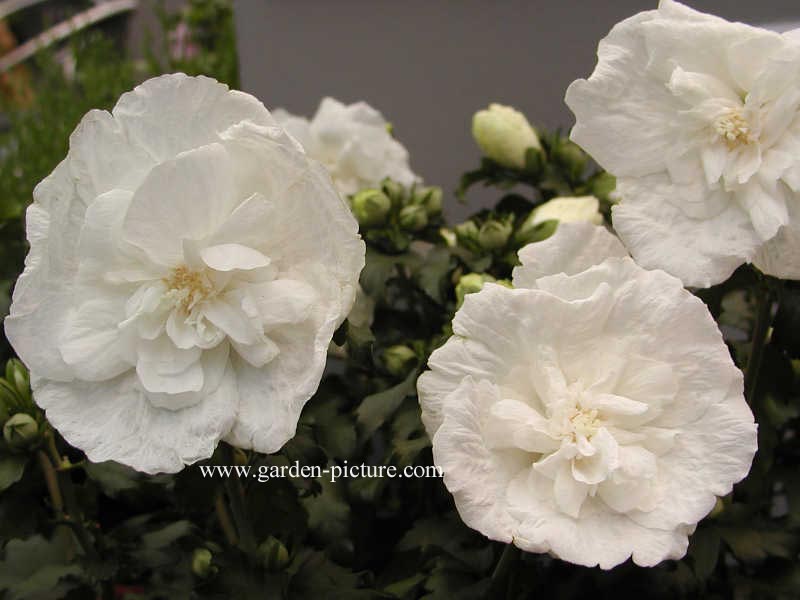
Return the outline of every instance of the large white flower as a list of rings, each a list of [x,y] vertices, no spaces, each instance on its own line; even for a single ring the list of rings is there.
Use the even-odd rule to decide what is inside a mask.
[[[328,169],[339,191],[344,195],[354,194],[362,189],[377,187],[384,178],[388,177],[408,187],[419,179],[410,169],[408,152],[389,132],[389,125],[380,112],[363,102],[347,105],[327,96],[321,102],[315,115],[310,121],[303,117],[293,115],[282,109],[273,110],[273,115],[280,125],[300,142],[310,156],[324,164]]]
[[[354,220],[323,167],[306,156],[257,99],[206,78],[174,74],[151,79],[120,98],[112,112],[89,111],[72,135],[67,157],[36,189],[26,216],[31,249],[15,290],[5,333],[32,373],[34,397],[63,436],[95,461],[112,459],[146,472],[177,471],[187,464],[210,456],[220,439],[263,452],[277,451],[294,433],[300,410],[318,386],[332,334],[352,306],[365,251]]]
[[[752,262],[769,274],[784,278],[800,278],[800,42],[796,32],[782,35],[697,12],[670,0],[662,0],[658,10],[643,12],[616,25],[599,46],[597,67],[589,79],[572,83],[565,100],[577,117],[571,137],[617,178],[621,203],[612,210],[615,229],[639,263],[646,267],[663,268],[692,286],[708,286],[725,280],[741,263]]]
[[[423,421],[433,442],[433,454],[464,522],[492,539],[513,543],[526,551],[551,553],[570,562],[609,569],[632,556],[636,564],[646,566],[684,555],[693,528],[749,469],[756,447],[756,427],[743,395],[742,374],[734,365],[716,325],[703,303],[684,289],[680,281],[662,271],[645,271],[628,257],[619,241],[604,229],[588,223],[566,223],[547,241],[528,245],[519,252],[522,265],[514,271],[515,290],[492,284],[466,297],[453,322],[454,336],[433,353],[418,385]]]

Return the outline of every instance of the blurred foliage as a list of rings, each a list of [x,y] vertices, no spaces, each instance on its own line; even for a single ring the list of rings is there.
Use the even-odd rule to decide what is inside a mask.
[[[720,324],[737,364],[745,368],[751,360],[753,334],[764,331],[763,368],[750,399],[759,425],[759,449],[751,475],[698,526],[686,558],[646,570],[627,563],[608,572],[574,566],[544,555],[517,553],[470,530],[461,521],[440,478],[343,477],[334,482],[311,478],[203,477],[201,466],[234,465],[255,470],[298,464],[330,466],[350,464],[431,466],[431,446],[420,420],[415,383],[431,352],[450,336],[450,323],[461,298],[487,281],[509,279],[520,245],[546,238],[555,229],[552,221],[523,232],[522,225],[535,207],[556,195],[596,194],[608,219],[614,181],[560,134],[542,135],[543,152],[530,151],[525,169],[508,170],[486,159],[463,179],[460,192],[479,182],[499,190],[497,203],[449,229],[441,216],[442,190],[426,187],[405,188],[388,179],[377,189],[349,198],[367,244],[367,260],[360,284],[374,306],[372,318],[345,323],[334,336],[340,358],[304,410],[295,437],[278,454],[267,456],[220,446],[213,457],[176,475],[145,476],[116,463],[92,463],[58,436],[32,401],[27,373],[19,361],[9,361],[0,383],[0,539],[4,542],[0,564],[1,598],[134,599],[228,598],[425,599],[432,600],[551,597],[565,599],[592,597],[787,599],[800,597],[800,568],[797,557],[800,534],[800,436],[800,285],[766,279],[744,266],[725,284],[699,293]],[[37,58],[34,102],[26,108],[6,107],[13,128],[0,137],[0,216],[0,277],[6,292],[19,272],[25,249],[22,215],[34,185],[65,155],[68,134],[89,107],[110,108],[119,94],[150,74],[179,68],[192,73],[203,72],[233,84],[237,80],[230,8],[225,2],[195,0],[181,15],[165,18],[166,40],[185,22],[191,48],[138,65],[118,54],[107,40],[90,34],[73,42],[77,72],[71,80],[48,55]]]

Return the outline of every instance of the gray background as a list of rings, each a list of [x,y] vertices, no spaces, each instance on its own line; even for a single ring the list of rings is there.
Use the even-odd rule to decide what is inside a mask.
[[[569,129],[573,118],[562,100],[566,88],[575,78],[588,76],[594,68],[597,42],[620,20],[639,11],[654,8],[658,0],[501,0],[382,0],[236,0],[235,7],[243,89],[257,95],[270,108],[281,106],[295,113],[311,116],[320,98],[329,95],[348,102],[364,99],[378,109],[395,125],[395,134],[411,152],[412,168],[429,182],[453,190],[461,173],[478,165],[479,154],[470,137],[470,115],[494,101],[513,105],[527,114],[534,126]],[[799,0],[688,0],[692,7],[727,18],[757,24],[800,22]],[[457,219],[489,199],[485,191],[471,194],[470,208],[448,205],[449,216]]]

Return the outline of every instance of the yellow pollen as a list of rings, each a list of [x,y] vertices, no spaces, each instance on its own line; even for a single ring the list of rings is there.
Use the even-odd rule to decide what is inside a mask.
[[[598,411],[595,409],[583,409],[576,412],[570,419],[573,430],[573,437],[577,438],[579,436],[589,438],[596,433],[599,428],[599,424],[597,419]]]
[[[727,112],[718,119],[715,124],[715,129],[720,138],[725,142],[728,148],[732,150],[740,146],[752,143],[754,139],[751,133],[749,124],[745,118],[736,110],[732,110]]]
[[[206,277],[200,272],[190,270],[185,266],[180,266],[174,269],[170,277],[163,279],[169,289],[168,293],[175,298],[177,305],[185,312],[190,312],[194,305],[209,295],[212,289],[208,282]]]

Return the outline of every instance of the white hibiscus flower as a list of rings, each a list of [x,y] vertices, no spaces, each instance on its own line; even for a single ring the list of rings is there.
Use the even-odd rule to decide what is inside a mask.
[[[152,79],[121,97],[112,112],[89,111],[72,135],[67,157],[36,189],[26,216],[31,249],[15,291],[5,333],[32,373],[34,396],[54,426],[93,461],[115,460],[146,472],[176,472],[186,464],[209,457],[222,437],[241,447],[273,453],[293,436],[300,410],[318,386],[332,334],[352,306],[365,251],[354,220],[323,167],[307,157],[257,99],[206,78],[174,74]]]
[[[743,395],[742,374],[734,365],[716,325],[703,303],[684,289],[680,281],[662,271],[645,271],[628,258],[620,242],[604,229],[588,223],[566,223],[547,241],[526,246],[519,252],[522,265],[514,271],[515,290],[489,283],[478,293],[468,295],[453,321],[454,336],[430,356],[430,370],[419,378],[418,388],[424,424],[433,442],[433,456],[466,524],[495,540],[510,542],[529,552],[549,552],[572,563],[609,569],[631,557],[637,565],[648,566],[684,555],[695,524],[747,474],[756,448],[756,427]]]
[[[768,274],[783,278],[800,278],[800,44],[796,33],[779,34],[699,13],[671,0],[662,0],[658,10],[643,12],[616,25],[599,46],[597,67],[590,78],[572,83],[565,100],[577,117],[571,137],[617,178],[621,203],[612,210],[615,229],[638,262],[647,268],[663,268],[691,286],[708,286],[724,281],[741,263],[752,262]]]
[[[301,143],[308,155],[325,165],[342,195],[351,195],[363,189],[377,187],[384,178],[388,177],[407,187],[419,179],[410,169],[408,152],[389,132],[388,123],[379,112],[363,101],[347,105],[327,96],[321,102],[312,120],[293,115],[282,109],[273,110],[273,115],[280,125]]]

